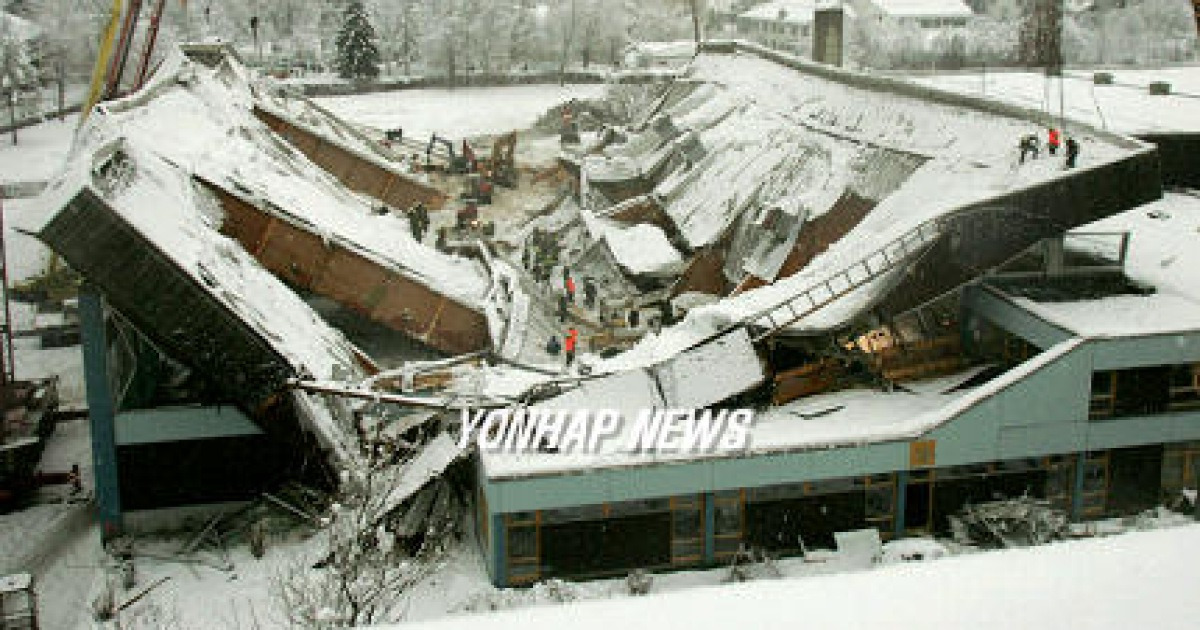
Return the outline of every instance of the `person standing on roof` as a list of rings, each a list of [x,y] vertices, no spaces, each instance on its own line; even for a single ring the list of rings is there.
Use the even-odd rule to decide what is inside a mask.
[[[564,347],[566,358],[566,366],[570,367],[574,361],[576,349],[578,341],[578,330],[574,327],[569,327],[565,337]]]
[[[574,279],[568,274],[565,279],[564,287],[567,299],[569,304],[575,304],[576,285]]]
[[[1066,141],[1066,159],[1065,168],[1069,169],[1074,167],[1079,153],[1080,148],[1078,142],[1071,136],[1069,136]]]
[[[1060,133],[1055,127],[1050,127],[1048,131],[1048,140],[1047,144],[1048,152],[1051,156],[1055,156],[1060,145]]]

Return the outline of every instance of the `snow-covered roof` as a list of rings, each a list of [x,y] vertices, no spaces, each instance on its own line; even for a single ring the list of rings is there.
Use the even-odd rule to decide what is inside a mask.
[[[1090,300],[1064,301],[1034,301],[1027,298],[1016,298],[1020,305],[1047,320],[1081,336],[1090,337],[1110,337],[1200,331],[1200,199],[1190,194],[1168,193],[1164,199],[1079,228],[1079,232],[1130,232],[1125,274],[1136,281],[1156,290],[1148,295],[1123,295]]]
[[[915,18],[930,17],[967,17],[974,15],[969,6],[961,0],[869,0],[883,14],[895,17]]]
[[[816,3],[811,0],[773,0],[754,7],[741,14],[738,18],[745,19],[800,24],[805,24],[813,22]]]
[[[1194,586],[1200,578],[1200,566],[1191,550],[1200,545],[1200,525],[1060,543],[1042,547],[960,555],[926,562],[903,563],[835,575],[759,580],[632,597],[620,597],[443,618],[418,624],[424,630],[498,630],[519,627],[525,630],[607,630],[648,626],[648,620],[663,620],[663,625],[694,630],[725,630],[738,627],[775,628],[798,626],[887,630],[911,625],[934,630],[1082,627],[1113,630],[1132,627],[1160,629],[1195,627]],[[389,626],[397,630],[411,626]]]
[[[250,113],[254,98],[249,79],[239,64],[230,60],[215,70],[186,60],[176,50],[172,65],[165,65],[155,89],[144,90],[122,102],[107,105],[106,119],[125,137],[139,140],[139,145],[192,174],[237,191],[259,203],[268,204],[317,233],[335,237],[378,264],[397,271],[468,306],[477,308],[488,287],[485,271],[474,261],[441,253],[414,240],[405,220],[372,212],[375,203],[346,189],[333,177],[301,155],[282,146],[267,127]]]
[[[904,90],[872,89],[850,72],[844,81],[792,68],[760,55],[705,52],[695,59],[689,80],[702,84],[659,113],[685,136],[695,136],[696,142],[675,141],[664,146],[645,139],[658,136],[651,131],[632,136],[627,143],[606,149],[607,155],[641,164],[667,149],[689,155],[658,181],[654,194],[692,249],[719,242],[751,210],[774,205],[788,213],[813,219],[826,214],[849,188],[873,189],[880,201],[861,222],[792,276],[691,311],[683,322],[596,367],[602,372],[655,364],[736,321],[773,306],[843,270],[923,222],[945,216],[968,205],[1065,176],[1061,161],[1042,159],[1016,164],[1016,139],[1041,130],[1033,115],[923,98]],[[895,278],[886,275],[802,320],[797,327],[813,331],[830,330],[854,317],[892,286]],[[1108,163],[1147,148],[1094,130],[1082,128],[1071,130],[1081,143],[1081,169]],[[890,162],[909,164],[898,182]],[[584,162],[585,174],[604,160],[597,156]],[[872,177],[892,180],[886,187],[873,186]],[[750,51],[759,50],[751,44],[737,44]]]

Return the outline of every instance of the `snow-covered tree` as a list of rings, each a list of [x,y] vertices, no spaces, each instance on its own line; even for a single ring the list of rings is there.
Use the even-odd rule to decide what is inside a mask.
[[[361,1],[354,0],[347,5],[342,26],[339,32],[335,43],[337,51],[337,66],[340,77],[358,80],[377,78],[380,70],[380,54],[376,41],[376,35]]]
[[[1042,67],[1052,70],[1061,69],[1063,61],[1062,36],[1063,10],[1059,0],[1032,0],[1026,7],[1030,10],[1020,29],[1018,54],[1021,63],[1030,66]]]

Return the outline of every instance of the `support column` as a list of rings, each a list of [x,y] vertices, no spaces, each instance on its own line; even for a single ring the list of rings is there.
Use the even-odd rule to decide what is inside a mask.
[[[893,519],[893,532],[895,539],[902,539],[905,535],[905,520],[907,492],[907,487],[909,478],[909,474],[907,470],[902,470],[896,472],[895,505]]]
[[[704,494],[704,538],[703,561],[705,565],[711,565],[715,564],[715,506],[714,493],[709,492]]]
[[[108,349],[104,300],[95,287],[87,285],[80,288],[79,301],[86,394],[89,415],[97,510],[103,538],[107,539],[120,534],[122,529],[122,517],[115,440],[115,404],[109,384]]]

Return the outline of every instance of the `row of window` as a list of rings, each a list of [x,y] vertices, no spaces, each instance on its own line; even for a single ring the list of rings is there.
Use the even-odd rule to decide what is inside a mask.
[[[1094,419],[1200,409],[1200,364],[1181,364],[1093,372],[1090,396],[1089,416]]]

